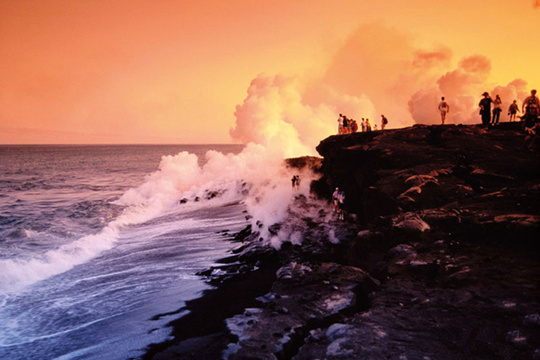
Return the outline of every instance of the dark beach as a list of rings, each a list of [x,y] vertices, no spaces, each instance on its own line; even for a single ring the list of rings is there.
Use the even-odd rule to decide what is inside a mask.
[[[274,232],[291,223],[302,229],[302,245],[284,244],[280,250],[260,245],[257,230],[249,228],[228,237],[239,245],[221,265],[200,274],[217,287],[185,305],[190,314],[170,323],[173,337],[167,342],[150,346],[144,359],[415,359],[540,359],[540,210],[540,172],[538,139],[525,138],[521,123],[503,123],[488,129],[477,126],[414,126],[409,128],[332,136],[322,141],[317,148],[322,158],[287,159],[288,166],[301,168],[307,166],[321,173],[321,179],[311,184],[313,198],[298,197],[286,223],[273,225]],[[346,219],[341,222],[333,212],[330,199],[335,186],[346,192]],[[302,209],[318,210],[319,217],[305,217]]]

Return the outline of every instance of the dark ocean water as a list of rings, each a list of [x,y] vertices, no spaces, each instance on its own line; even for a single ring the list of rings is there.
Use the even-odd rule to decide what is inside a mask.
[[[198,296],[207,286],[195,273],[211,265],[226,254],[232,245],[220,231],[227,230],[232,233],[246,227],[245,204],[235,194],[214,197],[207,194],[220,194],[220,185],[212,182],[212,175],[203,180],[210,186],[202,190],[196,184],[203,177],[198,169],[206,163],[205,154],[210,149],[225,154],[239,154],[244,147],[236,145],[144,145],[123,146],[0,146],[0,359],[124,359],[140,356],[149,343],[164,341],[169,335],[169,329],[163,326],[173,318],[165,317],[155,321],[150,320],[154,315],[179,310],[185,301]],[[184,197],[190,200],[183,205],[179,200]]]

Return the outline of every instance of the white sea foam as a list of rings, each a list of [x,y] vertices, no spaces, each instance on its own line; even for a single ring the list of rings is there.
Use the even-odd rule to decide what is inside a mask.
[[[10,342],[8,336],[0,336],[0,347],[4,347],[22,345],[27,345],[36,341],[42,340],[55,337],[72,332],[76,331],[83,328],[88,327],[94,324],[98,323],[107,319],[113,318],[117,316],[117,314],[111,314],[111,315],[81,324],[77,326],[69,328],[69,329],[49,334],[45,334],[40,336],[25,338],[23,342]]]
[[[106,226],[99,234],[85,236],[73,242],[64,245],[56,249],[48,251],[38,257],[27,259],[8,259],[0,261],[0,293],[6,293],[18,290],[26,286],[54,275],[61,273],[70,269],[74,266],[84,262],[95,256],[105,250],[110,249],[118,237],[117,226]]]
[[[300,194],[308,195],[310,181],[314,176],[309,170],[301,172],[285,168],[283,161],[283,153],[278,149],[270,149],[250,142],[242,152],[236,155],[209,151],[205,155],[206,164],[200,168],[196,156],[184,152],[174,156],[163,157],[159,170],[147,177],[147,181],[139,187],[129,190],[117,203],[123,205],[154,207],[159,213],[185,199],[189,202],[185,206],[193,206],[193,201],[197,200],[199,204],[194,206],[205,206],[206,201],[243,201],[251,218],[252,226],[259,229],[264,239],[271,239],[267,227],[282,222],[287,215],[287,210],[296,196]],[[292,189],[291,182],[292,174],[299,174],[302,180],[299,189]],[[272,246],[279,247],[283,240],[279,238],[271,241]]]
[[[95,234],[88,235],[32,258],[13,258],[0,261],[0,294],[15,291],[34,283],[69,270],[75,266],[83,263],[114,247],[121,237],[122,230],[131,225],[144,224],[155,218],[181,212],[188,212],[208,206],[243,201],[251,217],[251,221],[254,228],[260,229],[261,236],[273,246],[279,247],[284,239],[271,236],[268,230],[269,226],[283,221],[287,214],[287,209],[298,194],[309,194],[309,180],[314,176],[308,171],[301,173],[285,168],[283,164],[283,155],[279,149],[269,149],[260,145],[248,144],[240,154],[225,154],[215,151],[208,151],[205,156],[205,164],[200,166],[197,156],[184,151],[174,156],[163,156],[157,171],[147,176],[143,184],[126,192],[116,203],[125,207],[123,213]],[[291,185],[292,174],[299,174],[302,180],[300,189],[293,189]],[[167,231],[164,224],[160,224],[163,231]],[[295,243],[301,242],[296,235]],[[198,226],[195,222],[187,226]],[[150,222],[145,227],[152,228]],[[174,226],[180,225],[176,221]]]
[[[13,258],[0,260],[0,294],[4,294],[19,290],[29,285],[69,270],[75,266],[83,263],[114,247],[119,240],[121,229],[131,225],[140,224],[150,220],[162,214],[164,210],[163,204],[150,204],[148,205],[134,205],[126,208],[122,214],[97,233],[85,236],[39,255],[34,254],[32,258]],[[195,226],[197,222],[187,219],[188,226]]]

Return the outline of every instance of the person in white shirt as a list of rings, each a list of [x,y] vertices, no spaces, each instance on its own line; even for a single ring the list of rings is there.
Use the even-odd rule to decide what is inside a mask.
[[[340,192],[338,187],[336,187],[336,188],[332,195],[332,200],[334,207],[334,212],[335,212],[339,213],[339,198]]]
[[[493,102],[492,118],[491,123],[494,124],[499,124],[500,114],[502,110],[502,101],[499,95],[497,94],[495,99]]]
[[[443,126],[445,122],[446,115],[449,111],[450,108],[448,104],[445,100],[445,97],[443,97],[442,96],[441,101],[438,106],[438,109],[441,115],[441,119]]]

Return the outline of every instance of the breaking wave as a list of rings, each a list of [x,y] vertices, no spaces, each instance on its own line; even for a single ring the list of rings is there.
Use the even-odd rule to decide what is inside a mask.
[[[308,194],[310,181],[314,176],[309,170],[301,171],[285,168],[282,156],[277,152],[271,151],[260,145],[248,144],[240,154],[225,154],[212,150],[205,153],[205,160],[201,166],[197,156],[186,151],[173,156],[163,156],[158,171],[148,175],[142,184],[125,192],[114,204],[122,206],[124,211],[96,233],[83,236],[42,253],[0,260],[0,293],[9,293],[68,270],[91,259],[112,248],[122,239],[121,234],[126,227],[146,223],[154,218],[232,202],[242,202],[246,208],[253,226],[258,226],[262,237],[270,240],[269,226],[283,221],[286,216],[288,207],[299,193]],[[292,174],[299,175],[302,180],[299,188],[293,189],[291,185]],[[280,246],[280,241],[273,238],[271,242],[273,246]],[[26,236],[26,232],[22,231],[16,236]]]

